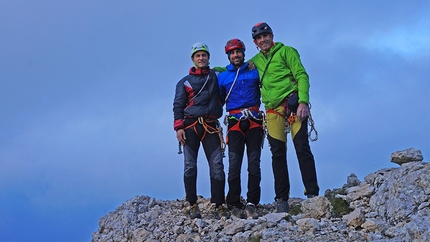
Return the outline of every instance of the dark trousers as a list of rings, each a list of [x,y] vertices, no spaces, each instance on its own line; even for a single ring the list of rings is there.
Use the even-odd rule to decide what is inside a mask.
[[[186,200],[193,204],[197,201],[197,161],[198,151],[201,143],[203,147],[205,155],[209,165],[210,177],[211,199],[211,203],[221,204],[225,203],[225,177],[220,138],[218,133],[210,134],[206,132],[202,124],[198,123],[195,126],[185,129],[186,139],[186,143],[184,147],[184,183],[186,195]],[[192,124],[194,120],[185,120],[185,124],[188,125]],[[214,126],[216,122],[208,124]]]
[[[310,149],[307,131],[307,119],[302,121],[298,132],[294,134],[293,142],[298,160],[303,183],[305,187],[305,195],[311,194],[314,195],[319,195],[319,188],[317,182],[317,178],[314,157]],[[268,138],[272,155],[272,166],[275,183],[275,192],[276,198],[280,198],[286,200],[289,198],[290,186],[286,153],[287,150],[285,142],[269,136]]]
[[[233,206],[241,208],[243,205],[240,200],[241,190],[241,169],[244,153],[245,145],[248,161],[248,166],[247,201],[257,205],[260,201],[261,191],[260,185],[261,177],[260,161],[261,153],[261,147],[263,136],[263,130],[261,125],[262,121],[251,119],[247,119],[239,121],[235,119],[230,119],[228,127],[229,130],[228,135],[228,154],[229,158],[228,181],[229,189],[226,200],[228,206]],[[251,128],[251,122],[253,122],[253,126]],[[259,127],[254,126],[257,124],[260,125]]]

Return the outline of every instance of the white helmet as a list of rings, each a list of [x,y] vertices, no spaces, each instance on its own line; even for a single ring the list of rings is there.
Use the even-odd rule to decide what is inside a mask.
[[[209,49],[207,45],[202,42],[198,42],[194,44],[191,49],[191,58],[192,58],[195,52],[200,51],[205,51],[210,55]]]

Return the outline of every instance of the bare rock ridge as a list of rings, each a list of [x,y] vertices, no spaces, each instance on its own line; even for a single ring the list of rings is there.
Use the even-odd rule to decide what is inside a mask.
[[[260,241],[423,241],[430,241],[430,163],[424,162],[421,151],[412,148],[391,154],[391,162],[401,165],[399,167],[382,169],[368,175],[361,181],[352,173],[347,179],[347,183],[340,188],[325,191],[325,195],[308,199],[291,198],[289,202],[291,209],[289,213],[275,213],[275,204],[257,205],[258,219],[246,219],[234,217],[216,217],[212,212],[212,206],[207,198],[199,197],[199,204],[202,215],[201,219],[190,219],[186,213],[187,203],[183,200],[164,201],[146,196],[137,196],[127,201],[112,212],[99,219],[99,229],[92,234],[92,242],[106,242],[177,241],[217,241],[221,242]]]

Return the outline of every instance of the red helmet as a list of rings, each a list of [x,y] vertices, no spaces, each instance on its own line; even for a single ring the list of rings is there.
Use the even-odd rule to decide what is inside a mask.
[[[243,49],[241,50],[245,51],[245,44],[240,40],[236,38],[235,38],[228,41],[225,47],[225,53],[228,54],[231,50],[238,49]]]

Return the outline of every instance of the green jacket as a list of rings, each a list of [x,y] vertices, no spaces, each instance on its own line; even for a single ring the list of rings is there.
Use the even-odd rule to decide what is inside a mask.
[[[309,103],[309,78],[307,73],[301,62],[299,53],[293,47],[287,46],[280,42],[276,42],[267,55],[265,55],[261,52],[255,55],[250,61],[253,62],[258,70],[262,86],[261,90],[262,100],[266,109],[273,109],[280,105],[291,92],[298,91],[299,103]],[[266,65],[270,62],[265,73]]]

